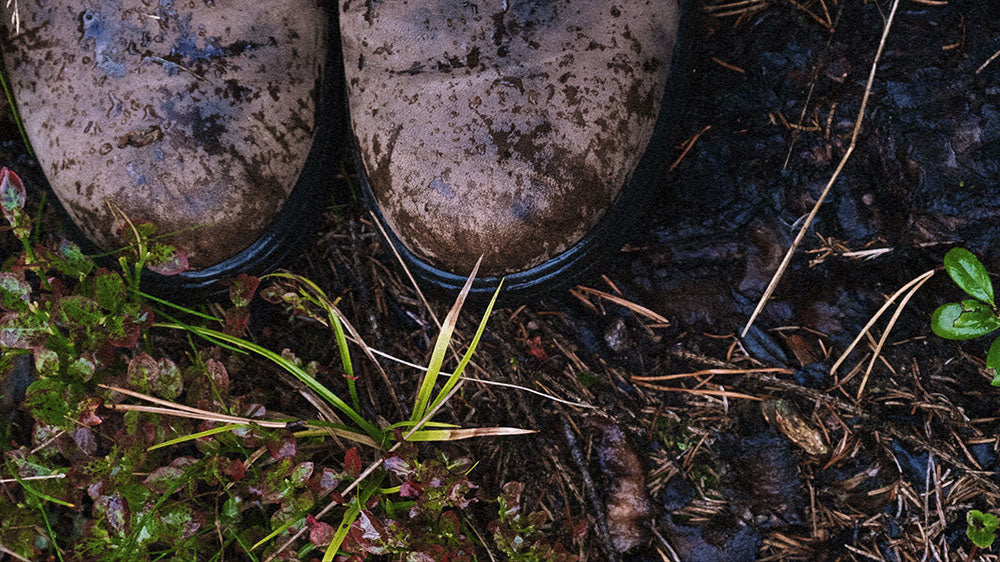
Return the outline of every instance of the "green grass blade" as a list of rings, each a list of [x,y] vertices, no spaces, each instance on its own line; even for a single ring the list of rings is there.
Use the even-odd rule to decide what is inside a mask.
[[[423,424],[423,427],[427,427],[451,429],[456,429],[462,426],[443,422],[438,422],[428,421]],[[398,422],[387,427],[387,431],[391,431],[400,428],[409,428],[413,427],[418,423],[408,420]]]
[[[331,309],[327,309],[328,315],[335,334],[335,337],[340,354],[342,366],[344,370],[353,407],[357,410],[361,409],[359,400],[356,388],[354,370],[348,347],[346,338],[342,323],[338,315]]]
[[[376,481],[372,481],[368,482],[363,490],[359,490],[359,494],[354,497],[324,555],[322,562],[332,562],[349,531],[352,524],[359,517],[362,505],[365,505],[373,494],[380,488],[382,478],[377,478]]]
[[[421,420],[424,416],[440,371],[463,304],[470,290],[481,262],[480,258],[459,294],[442,324],[440,332],[435,344],[428,366],[417,394],[410,420],[414,422]]]
[[[162,316],[170,321],[179,328],[188,331],[189,335],[194,332],[194,327],[176,318],[163,310],[151,307],[156,316]],[[205,334],[195,334],[215,345],[241,355],[246,355],[248,352],[242,349],[237,348],[210,336]],[[161,325],[166,327],[166,324]]]
[[[289,360],[270,350],[252,342],[211,329],[194,326],[186,326],[171,324],[155,324],[156,327],[187,330],[197,335],[221,341],[261,356],[282,368],[297,378],[321,397],[343,413],[367,434],[378,443],[384,443],[385,434],[374,425],[365,419],[338,396],[302,369]]]
[[[341,360],[342,367],[345,373],[352,405],[355,409],[360,411],[360,402],[357,394],[353,364],[347,342],[343,324],[339,314],[336,310],[333,302],[320,287],[311,280],[305,277],[288,272],[281,271],[264,276],[264,278],[273,277],[287,279],[300,285],[300,293],[327,313],[328,321],[334,332]],[[301,287],[306,288],[303,294]]]
[[[309,512],[305,511],[292,518],[285,522],[266,536],[253,545],[250,549],[252,551],[269,542],[286,531],[290,527],[297,522]]]
[[[15,103],[12,92],[2,72],[0,72],[0,85],[12,111],[15,123],[20,134],[26,149],[31,157],[36,158],[29,140],[19,112]]]
[[[141,291],[133,289],[133,292],[137,295],[143,298],[186,313],[200,318],[224,324],[224,320],[220,318],[191,309],[171,302]]]
[[[147,448],[147,452],[166,447],[176,444],[194,440],[205,437],[245,427],[248,427],[244,424],[228,424],[223,426],[175,438],[152,446]]]
[[[407,437],[407,441],[413,442],[446,441],[455,441],[473,438],[521,435],[536,433],[538,431],[525,429],[508,427],[488,427],[484,428],[471,428],[428,430],[419,430],[412,433]]]
[[[458,365],[439,392],[437,397],[428,408],[433,411],[444,400],[455,385],[459,382],[462,373],[470,361],[484,332],[488,321],[501,290],[503,283],[502,279],[495,292],[482,317],[475,334],[466,352],[463,356]]]
[[[332,562],[349,531],[352,524],[356,521],[360,514],[360,503],[355,497],[344,515],[332,540],[324,554],[321,562]]]
[[[74,509],[77,509],[77,506],[73,504],[48,495],[35,489],[20,477],[19,473],[11,467],[11,463],[6,454],[3,455],[5,466],[7,470],[24,490],[34,496],[46,501]]]
[[[56,551],[58,558],[61,562],[64,560],[61,549],[59,547],[55,539],[55,535],[53,531],[47,514],[43,506],[39,506],[39,510],[42,516],[48,533],[48,537],[51,542],[53,547]]]

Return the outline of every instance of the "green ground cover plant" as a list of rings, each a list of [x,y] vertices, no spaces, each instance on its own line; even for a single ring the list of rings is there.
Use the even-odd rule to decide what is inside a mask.
[[[943,338],[954,340],[967,340],[987,335],[1000,329],[1000,314],[994,298],[993,286],[988,272],[981,262],[970,252],[963,248],[951,248],[944,258],[944,268],[956,285],[972,298],[940,305],[933,313],[931,319],[931,326],[934,333]],[[1000,386],[1000,338],[996,338],[991,344],[988,351],[986,361],[987,368],[993,370],[992,386]]]
[[[496,297],[486,308],[476,331],[451,373],[442,369],[471,279],[445,319],[407,418],[383,425],[363,413],[349,341],[360,342],[360,336],[318,284],[287,271],[259,279],[244,275],[230,282],[229,302],[219,314],[206,307],[184,307],[142,292],[144,270],[170,275],[185,270],[187,260],[147,223],[137,223],[120,213],[122,248],[96,261],[67,239],[45,245],[38,236],[39,220],[26,212],[27,192],[18,175],[4,167],[0,172],[0,206],[22,251],[5,259],[0,270],[0,367],[7,407],[3,427],[3,494],[0,498],[0,550],[19,560],[364,560],[379,554],[407,560],[472,561],[487,547],[470,526],[466,509],[476,501],[496,501],[498,517],[489,527],[492,548],[518,560],[575,560],[561,545],[548,539],[543,515],[520,515],[520,493],[516,487],[485,497],[473,482],[476,462],[415,443],[526,433],[517,428],[467,428],[434,421],[434,416],[461,386],[461,376],[482,336]],[[281,305],[289,314],[325,325],[338,352],[346,396],[335,393],[318,364],[304,360],[290,350],[275,351],[255,343],[247,334],[251,301],[257,297]],[[286,372],[309,390],[330,413],[323,419],[290,419],[275,416],[250,397],[237,394],[227,365],[256,363]],[[24,401],[16,405],[20,385]],[[188,342],[178,353],[176,341]]]

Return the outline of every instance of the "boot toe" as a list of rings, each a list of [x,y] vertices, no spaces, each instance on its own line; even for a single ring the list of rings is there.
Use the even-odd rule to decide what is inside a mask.
[[[301,173],[313,138],[325,52],[326,17],[314,1],[300,0],[275,17],[271,6],[246,2],[161,3],[149,8],[139,1],[22,3],[23,31],[16,36],[8,29],[10,48],[4,47],[5,62],[24,125],[50,186],[74,222],[87,237],[107,251],[120,247],[116,207],[132,220],[154,222],[159,234],[174,233],[168,241],[187,253],[190,265],[202,269],[238,254],[263,235],[283,205]]]
[[[651,139],[664,93],[679,17],[677,2],[520,1],[491,14],[456,0],[437,0],[416,4],[342,5],[341,27],[355,145],[376,206],[399,241],[429,266],[462,275],[483,255],[481,275],[513,275],[543,265],[586,239],[619,198]]]

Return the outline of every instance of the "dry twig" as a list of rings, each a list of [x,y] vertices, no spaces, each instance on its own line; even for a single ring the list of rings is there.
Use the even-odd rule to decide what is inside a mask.
[[[757,317],[773,293],[788,266],[791,259],[808,230],[820,207],[839,176],[857,145],[857,141],[871,92],[878,63],[880,59],[899,4],[899,0],[894,0],[889,16],[886,22],[880,42],[871,67],[867,83],[852,135],[850,143],[841,160],[800,229],[791,246],[787,252],[741,334],[744,338]]]

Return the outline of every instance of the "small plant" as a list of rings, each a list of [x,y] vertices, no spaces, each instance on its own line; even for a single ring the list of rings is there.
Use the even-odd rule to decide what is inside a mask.
[[[977,548],[986,549],[991,547],[996,538],[997,531],[1000,526],[1000,519],[996,516],[990,513],[985,513],[974,509],[967,512],[967,524],[966,535],[974,544]]]
[[[442,368],[471,279],[444,321],[407,418],[385,427],[363,413],[347,339],[361,339],[330,298],[311,280],[289,273],[272,274],[260,297],[326,326],[339,355],[339,365],[322,365],[297,357],[294,350],[273,351],[245,337],[251,306],[261,280],[244,274],[229,282],[231,306],[217,316],[142,293],[140,285],[145,269],[168,275],[186,269],[186,257],[158,237],[152,224],[133,221],[115,208],[124,247],[111,254],[115,270],[100,266],[69,240],[45,244],[26,209],[27,193],[16,173],[0,168],[0,207],[23,251],[6,258],[0,268],[0,379],[28,366],[35,374],[21,406],[31,421],[25,428],[0,425],[0,453],[6,482],[0,498],[0,544],[23,559],[152,560],[266,559],[362,560],[376,554],[398,554],[409,560],[462,562],[476,559],[476,546],[463,511],[472,503],[471,459],[446,457],[431,448],[419,457],[414,443],[527,433],[517,428],[464,428],[432,420],[460,385],[461,375],[482,337],[495,295],[456,366],[448,373]],[[344,421],[269,419],[258,394],[236,395],[225,364],[247,364],[256,358],[296,377]],[[340,455],[329,454],[331,436],[357,443]],[[326,384],[346,386],[345,400]],[[188,336],[168,338],[165,347],[160,334]],[[176,350],[185,338],[190,349]]]
[[[954,340],[968,340],[989,334],[1000,328],[1000,313],[995,302],[992,283],[986,268],[972,253],[963,248],[952,248],[944,258],[944,268],[957,286],[973,298],[945,304],[936,309],[932,315],[931,326],[934,333],[943,338]],[[1000,337],[991,343],[986,360],[987,367],[993,371],[994,377],[991,384],[1000,387]]]
[[[525,485],[519,482],[509,482],[504,485],[503,493],[498,499],[499,508],[498,512],[499,518],[490,523],[488,527],[498,548],[509,560],[517,562],[575,562],[580,558],[566,551],[561,543],[556,540],[550,543],[548,539],[548,518],[545,512],[539,511],[528,514],[522,512],[521,498]],[[586,532],[585,523],[572,528],[572,534],[575,540],[581,539]]]

